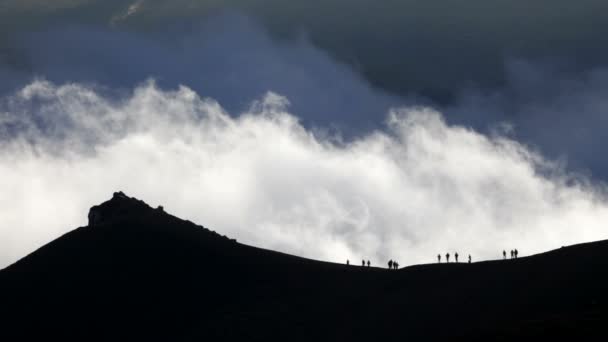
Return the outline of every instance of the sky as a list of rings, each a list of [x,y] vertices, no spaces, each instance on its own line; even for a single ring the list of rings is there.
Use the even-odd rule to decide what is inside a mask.
[[[188,219],[249,244],[311,258],[339,262],[369,259],[376,265],[395,258],[402,265],[432,262],[438,253],[471,254],[474,260],[500,258],[503,249],[518,248],[522,255],[606,237],[608,161],[600,153],[608,131],[608,48],[603,42],[608,26],[602,15],[608,8],[606,1],[473,1],[461,3],[402,1],[190,1],[4,0],[0,2],[0,223],[0,267],[6,266],[72,229],[86,224],[87,209],[121,190],[184,219]]]

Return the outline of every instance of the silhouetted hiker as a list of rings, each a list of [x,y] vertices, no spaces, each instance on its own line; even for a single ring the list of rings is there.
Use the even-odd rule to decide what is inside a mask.
[[[347,258],[346,264],[349,265],[350,263],[348,259]]]
[[[393,265],[394,269],[398,269],[399,265],[398,262],[394,261],[396,262],[393,262]]]
[[[458,258],[459,256],[457,252],[456,252],[454,256],[455,258],[455,262],[458,263]]]
[[[441,256],[439,253],[437,256],[438,263],[441,263]]]
[[[510,251],[511,259],[515,258],[514,257],[514,250],[512,250]]]
[[[389,269],[392,269],[393,267],[393,261],[391,260],[390,259],[388,263]]]
[[[503,250],[503,259],[507,260],[506,259],[506,252],[507,251]]]
[[[518,251],[516,248],[514,251],[514,257],[517,258],[518,256]]]
[[[362,260],[362,267],[365,267],[365,260]]]
[[[468,262],[470,265],[471,261],[471,256],[469,253],[468,258]]]
[[[450,254],[448,253],[446,253],[446,263],[449,263]]]
[[[369,259],[367,262],[367,266],[370,267],[371,265],[371,263]]]

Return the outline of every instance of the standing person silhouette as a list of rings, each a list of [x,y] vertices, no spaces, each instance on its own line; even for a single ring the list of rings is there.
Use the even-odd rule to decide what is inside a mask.
[[[392,258],[391,261],[390,259],[388,263],[389,269],[391,269],[393,268],[393,263]]]
[[[365,260],[362,260],[362,265],[364,268],[365,264]]]
[[[438,263],[441,263],[441,256],[439,253],[437,256]]]
[[[455,256],[455,262],[458,263],[458,258],[459,256],[457,252],[456,252],[454,256]]]
[[[510,251],[511,259],[515,258],[514,257],[514,250],[512,250]]]
[[[348,259],[347,258],[346,265],[349,265],[350,263]]]
[[[450,254],[448,253],[446,253],[446,263],[449,263]]]
[[[506,260],[506,252],[507,251],[503,250],[503,259]]]
[[[514,255],[517,260],[518,255],[518,251],[516,248],[514,251]]]
[[[470,265],[472,258],[471,260],[471,256],[469,253],[468,258],[468,262]]]
[[[367,260],[367,267],[370,267],[371,263],[370,260]]]
[[[394,263],[393,261],[393,266],[396,271],[399,267],[399,263],[395,261]]]

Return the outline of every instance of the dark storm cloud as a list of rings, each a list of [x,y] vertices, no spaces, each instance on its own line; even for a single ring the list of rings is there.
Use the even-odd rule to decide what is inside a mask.
[[[573,169],[606,179],[608,172],[608,161],[601,156],[602,147],[608,139],[608,67],[597,67],[583,72],[570,70],[567,65],[556,63],[514,60],[507,63],[506,73],[507,81],[504,87],[499,90],[472,90],[464,91],[459,95],[457,104],[443,107],[445,113],[452,123],[469,125],[481,131],[490,132],[497,126],[508,126],[513,137],[543,151],[544,154],[554,159],[562,159]]]
[[[363,0],[284,1],[280,0],[219,0],[196,1],[192,0],[96,1],[59,1],[52,12],[47,2],[25,0],[8,2],[7,7],[24,14],[14,22],[39,23],[98,23],[113,24],[138,30],[163,30],[166,24],[203,18],[220,10],[238,10],[252,16],[266,26],[275,37],[295,39],[304,31],[312,42],[340,60],[356,68],[374,84],[391,92],[402,94],[421,93],[442,102],[453,99],[464,85],[474,85],[484,89],[504,85],[507,80],[504,65],[505,57],[526,59],[555,58],[566,60],[577,70],[587,70],[605,62],[608,55],[608,47],[604,42],[608,29],[608,21],[604,18],[608,10],[608,2],[601,0],[545,0],[525,1],[499,0],[474,0],[463,2],[400,0],[371,1]],[[135,4],[137,11],[128,11]]]
[[[386,0],[382,1],[350,0],[286,1],[281,0],[217,1],[178,0],[174,1],[145,1],[140,16],[133,16],[130,24],[143,26],[160,19],[162,12],[165,18],[173,16],[179,18],[209,13],[218,8],[231,8],[241,10],[261,21],[276,37],[289,38],[297,37],[299,33],[305,32],[315,44],[340,60],[354,66],[375,85],[392,92],[402,94],[421,93],[441,102],[452,100],[465,84],[486,88],[503,86],[507,80],[504,65],[505,57],[527,59],[550,58],[568,60],[576,70],[586,70],[605,62],[608,55],[608,47],[604,42],[608,32],[608,2],[601,0],[541,0],[529,1],[495,0],[446,1],[438,0]]]
[[[17,68],[3,70],[13,81],[5,84],[5,88],[37,75],[58,83],[69,82],[95,83],[110,87],[127,89],[152,76],[161,86],[172,87],[184,84],[205,95],[219,100],[234,113],[246,108],[252,100],[271,90],[289,97],[293,108],[307,123],[324,125],[341,124],[344,130],[348,130],[346,123],[351,122],[358,128],[380,124],[370,112],[381,116],[392,106],[403,103],[402,99],[374,90],[347,66],[335,62],[324,52],[313,47],[303,38],[293,41],[275,42],[257,25],[242,15],[224,14],[208,20],[202,25],[170,28],[163,33],[154,35],[101,28],[72,27],[55,29],[22,35],[18,48],[27,67],[19,73]]]

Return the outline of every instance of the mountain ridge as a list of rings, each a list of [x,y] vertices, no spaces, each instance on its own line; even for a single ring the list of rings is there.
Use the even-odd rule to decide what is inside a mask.
[[[167,340],[297,340],[385,340],[453,338],[471,340],[575,336],[601,334],[608,315],[608,295],[604,293],[608,285],[608,240],[571,246],[515,260],[496,260],[473,263],[416,265],[397,270],[322,262],[246,245],[188,221],[179,218],[118,192],[110,200],[90,209],[88,225],[69,232],[0,272],[0,293],[4,294],[2,317],[10,336],[24,338],[103,341],[108,339]]]

